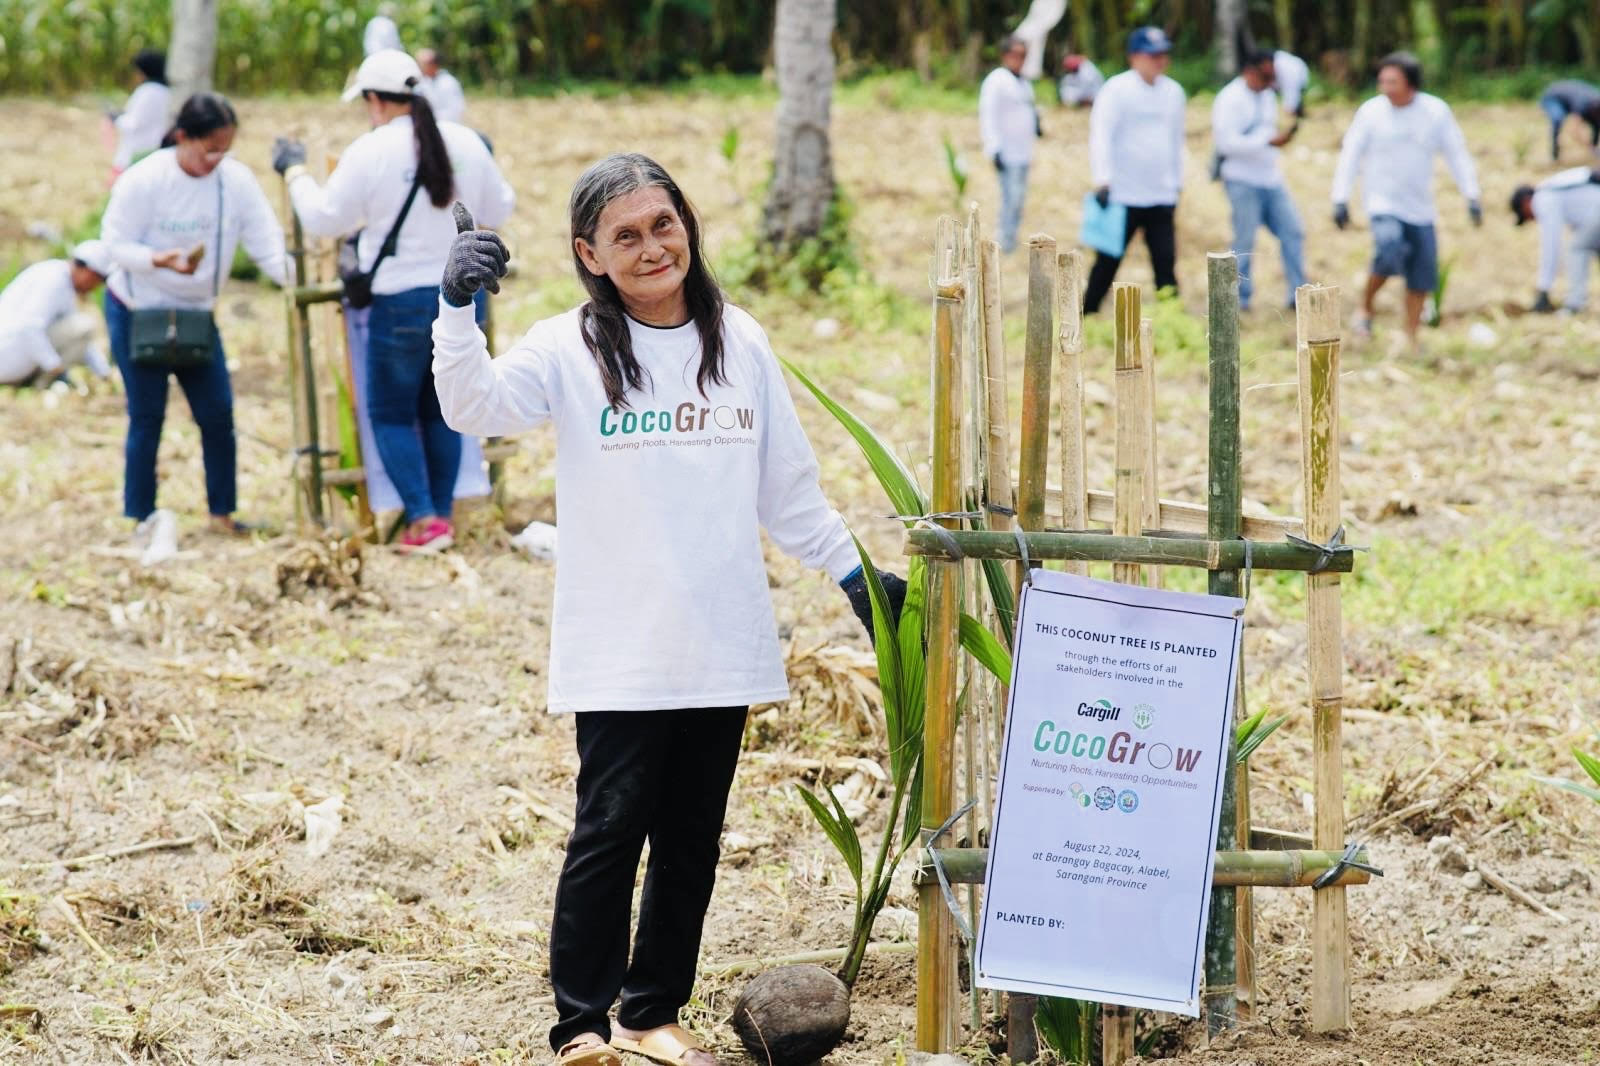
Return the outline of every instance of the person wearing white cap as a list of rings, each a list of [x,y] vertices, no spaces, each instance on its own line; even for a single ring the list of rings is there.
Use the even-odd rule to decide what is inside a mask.
[[[387,50],[402,50],[402,44],[398,28],[393,19],[385,14],[379,14],[368,20],[363,33],[363,56],[368,57]]]
[[[103,351],[94,343],[95,317],[78,309],[78,299],[94,292],[113,269],[108,248],[101,240],[87,240],[74,248],[70,259],[53,259],[36,263],[20,272],[0,293],[0,384],[22,385],[41,375],[54,377],[73,364],[84,363],[102,379],[109,375],[109,364]]]
[[[104,307],[110,350],[125,387],[129,423],[125,454],[124,514],[146,528],[157,509],[157,461],[171,378],[176,378],[199,429],[211,530],[228,534],[247,534],[250,528],[233,517],[237,503],[236,443],[231,380],[223,340],[212,313],[236,251],[242,246],[264,275],[279,286],[289,285],[292,273],[280,225],[250,167],[229,156],[239,122],[233,106],[220,94],[199,91],[183,102],[166,144],[129,168],[114,183],[100,231],[115,267],[107,280]]]
[[[1090,114],[1089,161],[1096,198],[1103,208],[1114,202],[1126,208],[1125,244],[1136,231],[1143,230],[1158,290],[1177,290],[1175,211],[1182,180],[1186,94],[1165,72],[1170,64],[1171,40],[1161,28],[1147,25],[1131,32],[1127,47],[1129,70],[1108,79],[1096,97]],[[1085,288],[1085,311],[1095,312],[1110,289],[1123,257],[1099,251]]]
[[[417,88],[418,94],[427,97],[437,120],[460,123],[463,119],[466,105],[464,91],[458,79],[447,70],[443,68],[437,51],[431,48],[422,48],[416,54],[416,60],[424,78]]]
[[[437,121],[428,100],[417,92],[424,76],[414,58],[390,49],[366,58],[343,100],[363,99],[372,129],[349,145],[324,187],[305,169],[306,150],[300,143],[280,137],[273,147],[273,167],[287,179],[293,207],[309,234],[338,237],[357,232],[357,264],[371,284],[366,401],[379,456],[402,501],[408,526],[402,538],[403,549],[437,551],[453,544],[452,512],[462,439],[442,418],[432,375],[431,325],[438,312],[439,286],[456,229],[450,207],[457,198],[488,227],[503,224],[514,207],[514,195],[482,140],[464,125]]]

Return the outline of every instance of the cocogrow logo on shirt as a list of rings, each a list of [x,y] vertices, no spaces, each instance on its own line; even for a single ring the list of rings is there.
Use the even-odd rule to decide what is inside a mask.
[[[602,437],[641,434],[697,433],[710,429],[725,430],[750,430],[754,428],[754,413],[752,408],[721,405],[713,407],[699,406],[692,402],[683,402],[673,410],[619,411],[609,405],[600,412],[599,431]]]

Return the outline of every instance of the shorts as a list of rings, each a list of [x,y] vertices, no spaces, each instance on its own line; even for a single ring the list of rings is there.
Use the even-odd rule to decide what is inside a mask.
[[[1414,292],[1432,292],[1437,288],[1438,274],[1436,238],[1433,224],[1415,225],[1387,215],[1372,217],[1370,221],[1375,247],[1371,269],[1374,274],[1384,277],[1403,276],[1407,290]]]

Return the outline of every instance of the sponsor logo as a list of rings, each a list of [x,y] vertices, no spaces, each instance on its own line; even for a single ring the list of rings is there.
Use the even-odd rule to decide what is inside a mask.
[[[610,405],[601,410],[598,427],[599,434],[604,437],[663,434],[691,434],[719,430],[754,430],[754,408],[724,405],[704,406],[685,401],[672,410],[619,411]]]
[[[1139,798],[1137,793],[1130,789],[1125,789],[1116,796],[1116,808],[1123,813],[1133,813],[1139,807]]]
[[[1093,718],[1099,721],[1114,720],[1118,719],[1121,713],[1121,708],[1113,705],[1109,700],[1100,699],[1092,703],[1082,702],[1078,705],[1077,712],[1078,716]]]
[[[1103,811],[1110,810],[1116,803],[1117,794],[1115,790],[1107,786],[1102,786],[1095,789],[1093,801],[1096,807]]]
[[[1153,707],[1147,703],[1142,703],[1135,706],[1132,711],[1131,718],[1134,725],[1140,729],[1147,729],[1153,724],[1155,717]]]
[[[1069,787],[1069,791],[1077,805],[1081,808],[1087,809],[1092,805],[1092,800],[1090,794],[1084,790],[1082,784],[1075,782]]]

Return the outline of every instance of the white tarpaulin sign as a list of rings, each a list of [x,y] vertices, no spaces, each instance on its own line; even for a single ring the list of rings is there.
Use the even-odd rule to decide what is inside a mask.
[[[1243,600],[1163,591],[1035,569],[1019,607],[1011,692],[977,948],[978,985],[1199,1016],[1199,990],[1225,752],[1231,729]]]

